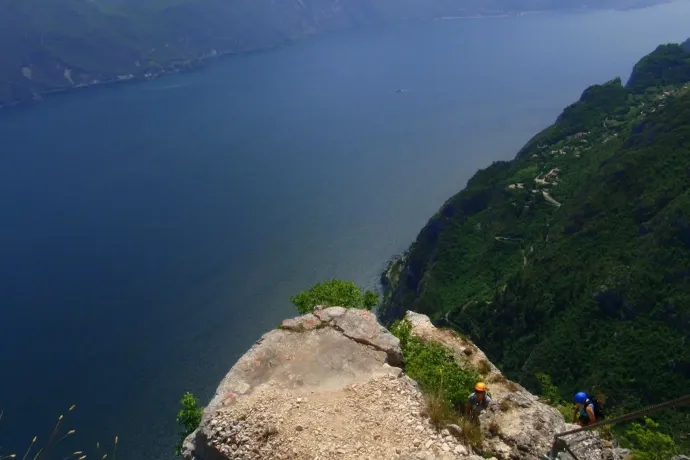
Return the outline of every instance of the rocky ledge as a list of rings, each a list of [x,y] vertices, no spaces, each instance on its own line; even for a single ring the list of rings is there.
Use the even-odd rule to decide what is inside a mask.
[[[235,364],[219,386],[214,397],[205,410],[200,427],[185,440],[183,454],[186,460],[332,459],[345,460],[375,459],[422,460],[484,459],[462,442],[455,425],[437,432],[427,417],[424,398],[417,384],[402,372],[403,361],[398,339],[379,324],[373,314],[367,311],[316,307],[314,313],[283,321],[281,328],[267,333]],[[538,459],[548,451],[555,433],[568,428],[560,414],[518,385],[507,381],[491,363],[488,378],[494,402],[480,417],[483,435],[482,453],[490,452],[498,459]],[[409,312],[407,317],[413,323],[413,333],[421,338],[441,342],[455,352],[456,359],[461,365],[474,366],[486,357],[473,345],[451,332],[435,328],[426,316]],[[587,434],[569,442],[579,460],[617,459],[617,454],[595,434]]]

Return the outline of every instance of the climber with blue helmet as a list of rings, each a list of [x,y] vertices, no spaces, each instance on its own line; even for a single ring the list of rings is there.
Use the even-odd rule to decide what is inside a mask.
[[[594,401],[584,392],[579,392],[575,394],[574,401],[576,405],[573,416],[573,423],[577,423],[581,426],[589,425],[597,422],[597,419]]]

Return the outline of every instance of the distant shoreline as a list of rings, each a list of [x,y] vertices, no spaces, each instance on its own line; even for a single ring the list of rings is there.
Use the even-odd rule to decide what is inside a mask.
[[[219,59],[235,56],[264,52],[290,45],[292,41],[285,43],[280,43],[270,46],[265,46],[240,50],[222,52],[212,55],[204,56],[191,60],[171,65],[160,70],[154,73],[147,73],[140,75],[132,75],[125,78],[118,78],[116,77],[83,84],[52,89],[37,93],[33,99],[21,100],[3,103],[0,99],[0,111],[29,106],[41,103],[45,98],[62,95],[83,90],[127,84],[133,84],[155,80],[171,75],[196,71],[204,68],[211,63]],[[299,38],[306,38],[310,35],[306,35]]]
[[[273,45],[251,47],[239,50],[225,51],[214,51],[208,54],[189,60],[172,63],[163,68],[141,74],[115,75],[88,83],[50,89],[34,94],[33,99],[6,101],[0,100],[0,111],[21,107],[30,106],[42,102],[46,98],[58,95],[63,95],[80,90],[126,83],[135,83],[162,78],[168,75],[188,72],[201,69],[218,59],[234,56],[274,50],[317,35],[321,35],[327,31],[302,34]],[[509,18],[516,18],[552,13],[572,14],[577,13],[588,13],[606,11],[628,11],[648,8],[676,2],[680,0],[661,0],[657,3],[625,9],[599,8],[557,9],[549,10],[537,10],[491,14],[474,14],[463,16],[443,16],[420,20],[414,22],[490,19]]]

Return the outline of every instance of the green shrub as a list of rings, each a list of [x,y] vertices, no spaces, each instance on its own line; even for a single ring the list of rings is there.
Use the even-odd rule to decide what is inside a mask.
[[[629,429],[625,432],[625,440],[629,443],[629,447],[633,450],[634,460],[667,460],[679,453],[679,449],[670,436],[659,431],[659,424],[646,416],[644,425],[637,423],[633,423]]]
[[[550,376],[546,374],[542,373],[537,373],[535,376],[539,382],[541,389],[541,394],[542,398],[550,404],[564,404],[565,401],[560,392],[558,388],[553,384]]]
[[[451,350],[438,343],[429,341],[423,341],[411,334],[412,324],[407,320],[395,322],[390,331],[399,338],[405,361],[405,369],[407,374],[419,383],[425,394],[430,395],[438,395],[449,404],[454,407],[464,407],[474,385],[481,378],[475,370],[464,369],[458,365]]]
[[[452,351],[439,343],[428,341],[423,341],[412,335],[412,325],[407,319],[395,322],[389,330],[399,339],[405,362],[405,372],[419,384],[425,396],[426,410],[432,424],[439,429],[450,423],[456,424],[461,428],[462,440],[465,444],[475,449],[480,447],[483,441],[480,426],[474,421],[459,414],[457,409],[464,411],[465,405],[475,383],[480,380],[479,374],[473,369],[464,369],[456,361]]]
[[[535,375],[541,387],[541,397],[551,406],[558,410],[567,422],[571,422],[573,416],[574,410],[573,406],[567,403],[560,392],[557,386],[553,384],[550,376],[543,373],[537,373]]]
[[[179,439],[175,449],[175,454],[180,455],[184,439],[196,429],[200,424],[203,411],[203,407],[198,407],[198,400],[191,392],[186,392],[183,396],[180,401],[182,408],[178,413],[176,419],[178,425],[182,428],[179,434]]]
[[[304,314],[312,312],[313,308],[318,305],[329,306],[339,306],[347,308],[351,308],[371,310],[378,302],[378,294],[372,291],[362,291],[354,282],[334,279],[313,285],[309,290],[301,292],[290,299],[295,306],[300,314]]]

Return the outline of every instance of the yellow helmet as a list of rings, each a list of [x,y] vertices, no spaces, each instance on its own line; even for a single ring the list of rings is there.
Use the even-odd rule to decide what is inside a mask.
[[[487,387],[486,383],[482,382],[478,382],[475,386],[475,391],[485,392],[487,391]]]

